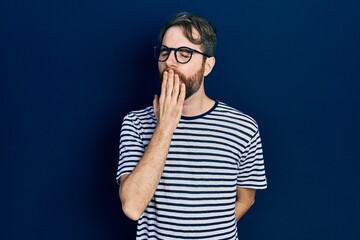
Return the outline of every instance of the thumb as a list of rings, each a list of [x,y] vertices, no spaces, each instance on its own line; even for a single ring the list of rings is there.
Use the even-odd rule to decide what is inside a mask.
[[[157,95],[155,94],[153,101],[154,114],[155,114],[157,121],[159,117],[159,99]]]

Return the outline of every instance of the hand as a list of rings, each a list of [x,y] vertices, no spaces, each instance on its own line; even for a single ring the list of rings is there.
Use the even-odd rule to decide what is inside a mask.
[[[158,127],[171,131],[172,134],[175,131],[180,119],[185,98],[185,84],[180,82],[178,74],[175,74],[173,70],[169,70],[164,72],[162,81],[160,99],[156,94],[153,101],[154,110],[158,123]]]

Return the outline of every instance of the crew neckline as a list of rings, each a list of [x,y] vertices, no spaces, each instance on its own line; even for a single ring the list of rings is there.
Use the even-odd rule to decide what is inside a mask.
[[[193,116],[181,116],[181,119],[184,120],[192,120],[204,117],[206,115],[211,113],[217,106],[219,102],[217,101],[219,100],[214,100],[215,102],[213,106],[207,111],[199,115]]]

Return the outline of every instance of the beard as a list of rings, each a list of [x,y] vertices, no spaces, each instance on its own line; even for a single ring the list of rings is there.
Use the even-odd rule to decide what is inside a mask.
[[[205,61],[204,61],[200,69],[195,73],[191,76],[187,77],[182,73],[176,70],[177,69],[172,69],[175,75],[176,73],[179,77],[180,82],[184,83],[185,85],[186,92],[185,96],[185,100],[191,96],[199,90],[202,84],[204,77],[205,65]],[[162,83],[163,77],[163,73],[170,70],[170,68],[166,68],[163,72],[159,72],[160,82],[160,86]]]

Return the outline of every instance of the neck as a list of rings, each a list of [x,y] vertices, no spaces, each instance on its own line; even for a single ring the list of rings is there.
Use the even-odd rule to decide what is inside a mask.
[[[182,116],[193,117],[191,116],[196,116],[202,114],[206,112],[212,108],[215,102],[215,101],[206,96],[205,91],[204,93],[203,89],[199,89],[199,90],[187,99],[186,99],[184,103],[182,112]]]

